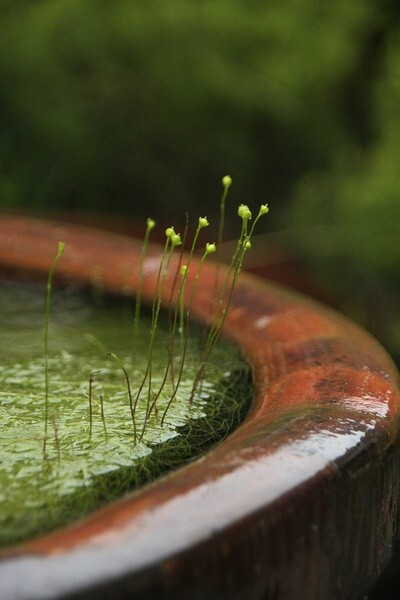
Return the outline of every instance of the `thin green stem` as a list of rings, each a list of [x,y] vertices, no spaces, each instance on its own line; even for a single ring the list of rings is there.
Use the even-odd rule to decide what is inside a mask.
[[[108,440],[108,434],[106,424],[104,408],[103,396],[100,393],[100,400],[101,416],[104,430],[106,441]]]
[[[58,246],[57,253],[50,267],[48,275],[46,292],[45,311],[44,340],[44,351],[45,373],[45,426],[43,450],[45,453],[46,449],[49,413],[49,379],[48,356],[48,340],[49,324],[51,308],[51,302],[52,282],[55,269],[59,260],[63,254],[65,249],[65,244],[62,242],[58,242]]]
[[[160,310],[165,281],[169,270],[174,249],[172,244],[171,247],[161,284],[156,309],[154,321],[152,327],[149,346],[148,371],[148,398],[146,414],[147,419],[149,415],[148,412],[151,401],[152,389],[152,370],[153,354],[155,338],[157,329]]]
[[[242,267],[244,256],[247,249],[248,238],[244,238],[239,245],[240,250],[240,254],[236,263],[227,301],[225,306],[222,311],[222,315],[220,321],[214,324],[210,330],[202,362],[194,380],[190,397],[190,402],[192,402],[198,385],[204,374],[207,363],[216,344],[219,338],[225,322],[230,306],[234,290],[236,286]],[[223,292],[222,301],[226,292]],[[228,276],[226,282],[228,281]]]
[[[161,425],[163,426],[166,415],[178,391],[180,383],[182,379],[184,367],[187,351],[189,331],[189,323],[192,304],[197,290],[198,282],[202,267],[206,258],[211,252],[215,251],[215,245],[207,244],[206,249],[202,257],[196,274],[188,304],[186,314],[186,331],[179,372],[177,381],[175,387],[163,414],[161,421]],[[211,245],[214,249],[210,251],[209,248]]]
[[[171,247],[168,254],[167,261],[161,280],[161,284],[157,285],[156,288],[158,293],[157,298],[153,303],[153,315],[150,334],[149,348],[147,365],[145,373],[135,397],[134,406],[135,410],[144,386],[148,379],[148,396],[145,417],[139,441],[142,439],[149,416],[149,409],[151,401],[152,387],[151,388],[152,376],[152,368],[153,350],[159,315],[164,288],[165,282],[169,269],[174,249],[177,244],[174,244],[171,239]],[[167,240],[164,251],[162,262],[164,262],[165,255],[168,248],[169,238]],[[158,277],[159,282],[160,277]]]
[[[214,311],[212,319],[212,324],[208,332],[207,336],[204,350],[204,354],[207,354],[211,338],[212,338],[214,329],[218,326],[218,320],[220,312],[224,301],[232,271],[234,271],[237,264],[237,260],[242,246],[245,238],[245,234],[247,226],[247,221],[243,219],[242,221],[241,230],[237,243],[236,248],[231,260],[223,286],[218,299],[217,305]]]
[[[173,366],[173,351],[177,321],[177,313],[179,306],[183,312],[184,292],[185,284],[189,267],[193,257],[199,234],[201,229],[209,225],[208,221],[206,217],[199,217],[198,224],[189,253],[188,260],[182,277],[180,286],[178,290],[177,300],[175,305],[173,325],[170,334],[170,345],[168,353],[169,357],[162,382],[160,387],[156,394],[154,395],[149,408],[149,415],[153,407],[156,407],[156,403],[162,391],[165,386],[169,370],[172,372]],[[181,321],[182,332],[184,328]],[[149,387],[149,400],[151,393]]]
[[[179,260],[176,268],[173,282],[170,295],[169,301],[168,316],[169,332],[171,333],[172,329],[172,318],[173,302],[173,298],[175,291],[176,286],[181,268],[184,250],[188,232],[189,222],[189,215],[186,211],[185,216],[185,225],[182,237],[182,243],[180,247]]]
[[[154,320],[155,310],[157,300],[158,296],[158,290],[159,288],[162,269],[166,258],[171,238],[167,237],[158,270],[156,282],[152,303],[152,319],[151,328],[152,330]]]
[[[129,377],[126,369],[121,359],[113,352],[107,353],[118,363],[124,375],[126,383],[129,402],[131,417],[133,425],[134,437],[134,443],[136,443],[137,437],[137,432],[135,414],[135,410],[136,406],[133,402],[130,383]]]
[[[93,428],[93,414],[92,393],[92,386],[94,379],[93,380],[93,376],[92,372],[89,376],[89,389],[88,393],[89,409],[89,442],[91,441]]]
[[[218,318],[219,309],[221,308],[226,291],[226,288],[230,273],[233,269],[233,268],[236,263],[233,280],[227,303],[222,312],[222,317],[220,322],[214,322],[214,324],[210,331],[209,337],[207,341],[209,345],[214,346],[219,337],[225,321],[235,286],[241,270],[245,252],[251,245],[251,240],[255,227],[261,216],[265,215],[268,211],[268,205],[261,205],[259,212],[253,223],[249,233],[247,233],[248,229],[248,216],[242,218],[242,230],[238,242],[224,286],[220,299],[219,305],[216,312],[215,318]],[[240,250],[241,252],[240,258],[237,262],[237,257]],[[251,214],[248,210],[248,207],[244,207],[250,216],[251,218]]]
[[[167,345],[168,359],[166,374],[167,376],[170,371],[172,387],[174,385],[174,375],[173,352],[176,322],[176,303],[173,307],[173,298],[179,274],[181,271],[182,260],[189,227],[189,215],[187,211],[185,214],[185,225],[180,250],[178,263],[176,268],[172,287],[169,300],[168,317],[169,339],[169,344]],[[172,311],[174,308],[174,318],[172,321]],[[179,289],[178,291],[178,298],[179,296]],[[158,399],[159,394],[157,396]]]
[[[217,243],[217,249],[216,260],[217,264],[216,279],[216,288],[218,288],[219,277],[220,263],[220,252],[222,245],[225,220],[226,199],[228,195],[229,190],[231,183],[230,177],[227,176],[222,179],[224,189],[221,197],[220,204],[220,210],[218,230]],[[225,178],[229,178],[228,183],[224,183]]]
[[[182,291],[180,295],[179,304],[179,326],[178,330],[180,336],[181,348],[183,347],[184,331],[184,287],[182,287]]]
[[[136,297],[134,319],[134,343],[136,342],[137,338],[140,321],[141,293],[142,289],[143,275],[143,269],[145,257],[147,253],[148,243],[149,237],[152,230],[155,226],[155,221],[149,218],[147,221],[147,225],[141,249],[140,257],[138,281]]]
[[[212,343],[212,347],[214,347],[219,338],[225,322],[227,314],[229,310],[233,294],[235,288],[242,268],[244,256],[247,249],[244,246],[239,260],[238,266],[235,270],[227,302],[223,310],[221,320],[213,335]]]
[[[58,434],[58,429],[56,419],[54,413],[51,418],[53,424],[54,432],[54,436],[57,452],[58,467],[59,465],[60,467],[61,459],[61,452],[59,439]]]
[[[228,195],[229,189],[232,183],[232,178],[228,175],[222,178],[223,191],[220,202],[220,209],[218,229],[217,243],[216,258],[216,267],[214,287],[214,293],[212,293],[210,310],[212,310],[212,305],[214,304],[218,291],[220,274],[221,262],[221,258],[220,254],[222,246],[224,226],[225,224],[225,219],[226,199]]]
[[[169,339],[169,344],[167,344],[168,360],[167,365],[165,369],[163,379],[159,388],[157,392],[152,399],[152,403],[149,409],[149,413],[150,415],[152,410],[156,405],[156,403],[162,392],[165,386],[167,379],[169,370],[173,368],[173,351],[175,338],[175,334],[177,322],[177,308],[180,304],[179,298],[183,298],[185,284],[187,276],[187,267],[186,265],[183,273],[180,286],[178,292],[178,299],[175,306],[173,323],[171,333]],[[173,382],[173,389],[175,386]]]
[[[235,262],[235,268],[231,286],[226,304],[223,310],[220,321],[215,323],[211,329],[208,337],[205,352],[202,363],[195,378],[190,399],[192,401],[198,384],[204,373],[207,362],[221,334],[230,306],[235,287],[242,268],[245,253],[251,246],[251,239],[256,225],[260,217],[268,213],[268,205],[260,205],[259,212],[248,235],[247,230],[248,219],[251,218],[251,213],[246,205],[239,206],[238,214],[243,218],[242,231],[236,251],[231,263],[232,266]],[[220,305],[225,295],[225,290],[222,291]],[[240,251],[239,259],[235,260],[239,249]],[[229,275],[229,271],[225,283],[224,287],[226,287]]]

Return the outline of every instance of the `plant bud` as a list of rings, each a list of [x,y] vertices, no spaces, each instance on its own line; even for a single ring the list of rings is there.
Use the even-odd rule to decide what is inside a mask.
[[[173,234],[171,237],[171,242],[173,246],[174,248],[182,243],[180,234],[177,234],[173,233]]]
[[[156,223],[153,219],[149,218],[147,220],[147,229],[150,231],[155,227]]]
[[[208,226],[209,224],[207,217],[199,217],[199,219],[198,224],[200,228],[202,228]]]
[[[238,208],[238,215],[243,219],[247,220],[252,218],[252,214],[248,206],[243,204],[241,204]]]

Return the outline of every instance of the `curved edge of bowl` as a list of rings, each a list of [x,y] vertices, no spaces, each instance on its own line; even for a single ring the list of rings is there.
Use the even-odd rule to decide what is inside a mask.
[[[360,597],[374,581],[390,558],[397,525],[400,457],[397,443],[399,415],[399,375],[390,358],[372,337],[340,315],[292,292],[244,274],[234,294],[224,333],[237,342],[254,366],[256,397],[244,423],[222,443],[200,459],[141,490],[102,509],[81,522],[3,552],[0,563],[0,597],[10,600],[28,598],[142,598],[337,598]],[[134,291],[137,284],[139,244],[130,238],[81,227],[12,217],[1,217],[0,266],[11,269],[46,274],[59,238],[67,243],[67,250],[58,270],[60,276],[90,284],[94,266],[101,264],[104,288],[109,292]],[[215,265],[204,267],[193,311],[207,322],[215,286]],[[161,250],[152,245],[146,260],[142,292],[144,299],[150,300]],[[168,305],[173,277],[167,283],[164,300]]]

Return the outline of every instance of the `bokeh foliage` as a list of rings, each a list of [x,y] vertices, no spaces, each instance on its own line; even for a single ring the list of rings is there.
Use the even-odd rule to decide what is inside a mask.
[[[355,0],[350,9],[347,0],[330,3],[311,3],[306,0],[270,1],[268,6],[251,0],[214,0],[191,3],[184,0],[149,0],[145,3],[128,0],[44,0],[9,3],[8,11],[4,11],[0,29],[1,110],[3,122],[1,140],[1,181],[3,202],[45,206],[139,210],[144,200],[162,210],[171,203],[182,210],[190,202],[204,202],[223,172],[232,171],[240,187],[248,193],[284,197],[301,174],[312,166],[327,164],[335,147],[352,135],[348,107],[344,106],[343,85],[358,67],[363,40],[376,17],[370,2]]]
[[[397,237],[399,219],[400,29],[396,3],[374,0],[315,0],[269,0],[268,4],[251,0],[149,0],[142,2],[131,0],[2,0],[0,27],[0,200],[3,207],[115,211],[170,219],[172,206],[177,215],[184,211],[217,213],[216,184],[227,171],[234,177],[233,199],[269,201],[275,212],[273,228],[294,228],[298,251],[307,255],[324,285],[341,291],[345,309],[375,331],[395,353],[400,346],[400,246]]]

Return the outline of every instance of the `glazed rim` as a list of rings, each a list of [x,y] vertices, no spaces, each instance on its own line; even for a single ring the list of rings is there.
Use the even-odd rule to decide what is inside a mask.
[[[10,599],[101,597],[137,597],[149,593],[201,598],[227,597],[232,598],[342,598],[360,596],[375,579],[390,557],[397,519],[399,458],[396,444],[399,408],[399,375],[389,356],[370,335],[334,312],[285,289],[243,273],[236,289],[224,333],[238,343],[254,366],[256,396],[249,413],[238,429],[208,454],[131,495],[108,505],[80,522],[4,551],[0,565],[0,597]],[[46,274],[58,240],[66,241],[67,249],[58,269],[59,275],[89,284],[94,266],[101,265],[104,288],[109,293],[137,285],[139,243],[126,237],[78,226],[51,223],[25,218],[1,217],[0,263],[3,267]],[[192,312],[207,323],[215,284],[215,266],[205,264]],[[161,249],[151,245],[145,264],[142,294],[145,301],[151,299]],[[163,299],[168,303],[172,276]]]

